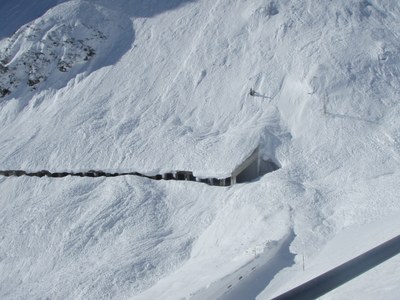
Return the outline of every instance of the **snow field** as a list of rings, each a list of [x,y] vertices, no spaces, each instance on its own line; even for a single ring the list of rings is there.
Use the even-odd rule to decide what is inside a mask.
[[[226,176],[259,144],[264,158],[274,158],[283,168],[251,183],[222,188],[187,182],[153,182],[140,178],[74,179],[0,178],[0,224],[3,229],[0,241],[0,296],[7,299],[44,298],[96,299],[100,298],[173,299],[204,295],[215,288],[217,299],[225,288],[226,280],[255,261],[255,255],[265,259],[264,266],[277,260],[275,245],[282,243],[289,232],[294,233],[293,241],[283,251],[292,253],[275,274],[267,274],[271,281],[257,299],[267,299],[285,289],[350,258],[380,242],[380,232],[397,229],[399,164],[399,42],[398,37],[400,7],[397,1],[340,1],[325,3],[318,1],[200,1],[147,2],[123,1],[112,7],[105,1],[69,1],[54,8],[36,21],[49,24],[48,15],[69,15],[71,20],[85,19],[93,7],[104,14],[93,14],[93,24],[103,17],[119,20],[130,26],[108,27],[115,42],[101,46],[93,59],[65,74],[56,74],[32,92],[23,90],[0,99],[0,169],[46,169],[54,171],[91,169],[134,170],[145,173],[163,173],[173,170],[193,170],[196,176]],[[399,260],[394,258],[392,263],[384,263],[375,275],[367,275],[325,297],[356,295],[363,298],[374,297],[390,298],[398,292],[395,277]],[[388,279],[382,288],[364,289],[381,274]],[[247,96],[251,86],[260,94],[257,98]],[[361,233],[377,231],[360,240]],[[29,47],[22,38],[20,48]],[[304,256],[307,272],[302,270]]]
[[[2,260],[1,284],[2,297],[22,298],[31,297],[93,298],[122,297],[139,292],[154,283],[160,274],[173,271],[187,258],[198,230],[203,231],[212,218],[212,213],[203,207],[216,209],[217,203],[210,197],[210,201],[197,201],[197,197],[202,195],[207,189],[196,188],[196,193],[191,194],[185,184],[159,184],[151,188],[152,181],[127,177],[109,180],[85,179],[78,180],[67,178],[56,181],[41,179],[22,179],[22,185],[13,183],[16,179],[9,179],[1,183],[3,194],[2,200],[1,219],[3,226],[1,254]],[[16,193],[22,196],[19,200],[10,201]],[[17,215],[13,214],[23,208]],[[12,235],[17,231],[18,236]]]

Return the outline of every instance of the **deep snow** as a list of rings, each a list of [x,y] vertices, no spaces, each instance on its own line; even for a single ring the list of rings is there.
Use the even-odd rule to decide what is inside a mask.
[[[1,29],[0,56],[9,58],[1,63],[10,70],[0,75],[0,84],[8,80],[13,67],[20,84],[0,99],[0,169],[53,170],[132,170],[145,173],[164,173],[173,170],[192,170],[196,176],[225,177],[260,144],[263,158],[276,160],[283,167],[254,181],[226,188],[214,187],[188,182],[153,182],[143,178],[0,178],[0,299],[46,298],[95,299],[101,298],[134,299],[178,299],[193,296],[224,297],[226,280],[252,264],[281,266],[272,274],[267,272],[266,285],[257,299],[267,299],[349,259],[398,233],[400,158],[399,82],[400,68],[400,6],[396,0],[280,1],[211,1],[127,1],[47,1],[33,10],[30,1],[7,1],[0,5],[3,13],[21,11],[20,17],[0,19]],[[399,258],[395,258],[327,295],[326,298],[398,299]],[[275,246],[284,243],[291,232],[293,236],[289,246],[277,253],[292,253],[279,265]],[[39,84],[30,87],[25,63],[34,66],[32,74],[45,74]],[[96,53],[86,60],[83,43],[64,43],[70,38],[86,42]],[[69,54],[71,68],[65,71],[57,69],[58,61],[64,59]],[[41,60],[29,55],[32,51],[44,53],[46,59]],[[50,55],[52,36],[59,42]],[[257,91],[257,98],[247,95],[251,86]]]

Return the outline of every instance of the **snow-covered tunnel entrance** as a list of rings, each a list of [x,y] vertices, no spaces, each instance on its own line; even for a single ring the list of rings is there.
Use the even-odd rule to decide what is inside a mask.
[[[279,169],[279,166],[271,160],[263,160],[260,155],[259,147],[257,147],[249,157],[232,172],[231,178],[232,184],[238,183],[242,183],[251,181],[259,177],[276,170]]]

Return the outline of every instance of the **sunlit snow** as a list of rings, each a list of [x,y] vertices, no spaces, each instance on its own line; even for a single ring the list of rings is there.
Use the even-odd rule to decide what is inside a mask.
[[[117,1],[95,0],[50,1],[2,0],[0,10],[5,15],[0,21],[0,170],[48,170],[53,172],[89,170],[132,170],[146,174],[162,174],[176,170],[187,170],[200,177],[225,178],[259,146],[262,159],[275,161],[281,168],[249,182],[226,187],[215,187],[186,181],[156,181],[128,176],[115,178],[0,178],[0,299],[234,299],[244,293],[251,299],[269,299],[399,234],[400,190],[400,39],[400,3],[395,0],[280,1],[260,0],[125,0]],[[327,295],[323,299],[397,299],[399,295],[400,257],[394,258]],[[254,273],[265,283],[254,282]]]

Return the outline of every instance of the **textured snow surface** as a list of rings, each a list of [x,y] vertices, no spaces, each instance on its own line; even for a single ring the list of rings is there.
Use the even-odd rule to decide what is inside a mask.
[[[265,289],[258,294],[258,299],[268,299],[375,246],[398,233],[400,165],[400,57],[400,4],[396,0],[346,1],[186,0],[118,1],[44,1],[37,6],[26,0],[8,1],[0,3],[3,14],[14,16],[0,19],[0,57],[7,58],[0,69],[0,84],[9,83],[10,70],[18,83],[0,101],[0,169],[48,170],[52,171],[102,169],[160,174],[175,170],[192,170],[195,176],[225,177],[259,145],[264,158],[276,160],[282,168],[255,181],[226,188],[214,187],[188,182],[156,182],[134,177],[108,178],[0,178],[0,299],[167,299],[228,297],[231,288],[243,293],[248,287],[241,283],[255,266],[265,283]],[[395,258],[328,295],[326,299],[356,298],[371,299],[398,299],[399,258]],[[30,75],[40,77],[40,83],[29,86]],[[70,67],[60,70],[60,61],[67,61]],[[257,93],[255,98],[247,95],[251,86]],[[95,51],[88,59],[86,49]]]

